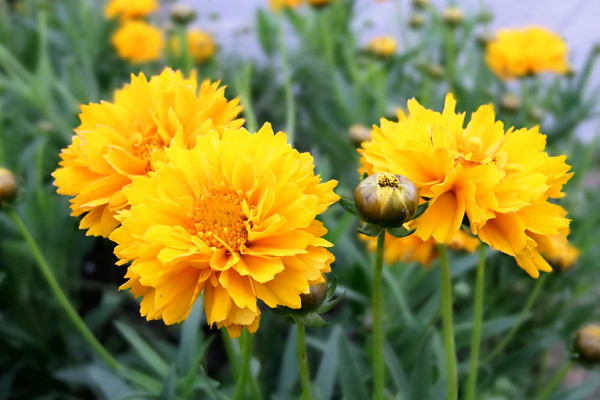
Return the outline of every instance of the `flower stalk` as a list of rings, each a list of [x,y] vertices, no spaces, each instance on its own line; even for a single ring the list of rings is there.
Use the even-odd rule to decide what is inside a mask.
[[[574,365],[573,361],[569,361],[561,368],[553,378],[545,389],[535,400],[547,400],[556,388],[562,381],[566,375],[571,369]]]
[[[240,344],[241,350],[242,355],[240,372],[232,400],[240,400],[245,398],[246,387],[248,379],[251,374],[252,343],[252,337],[250,333],[245,329],[243,329],[240,340]]]
[[[87,342],[106,363],[113,369],[118,372],[124,371],[124,367],[111,355],[95,337],[69,301],[53,274],[52,270],[41,252],[38,246],[25,224],[13,209],[7,209],[9,215],[15,223],[22,234],[31,250],[39,268],[42,273],[55,297],[66,313],[68,317],[76,328]]]
[[[302,322],[297,325],[297,339],[298,353],[300,368],[301,384],[303,393],[302,398],[304,400],[312,400],[311,384],[310,379],[309,372],[306,349],[305,330],[305,326]]]
[[[384,396],[385,373],[384,364],[383,339],[382,314],[382,285],[383,259],[385,236],[385,229],[378,235],[374,274],[373,289],[373,363],[374,391],[373,400],[383,400]]]
[[[485,246],[482,242],[479,247],[479,261],[477,269],[476,285],[475,290],[475,295],[474,316],[470,359],[468,381],[467,379],[466,400],[475,400],[476,396],[477,376],[479,364],[480,345],[482,328],[483,312],[483,304],[485,284]]]
[[[443,320],[443,330],[444,344],[446,356],[447,384],[447,400],[458,400],[458,387],[457,364],[453,324],[452,282],[451,277],[450,267],[448,259],[447,249],[445,244],[438,244],[441,272],[441,308]]]
[[[292,146],[294,145],[295,125],[295,103],[292,88],[291,74],[288,62],[283,27],[283,16],[279,14],[278,19],[279,48],[281,60],[281,65],[284,81],[284,88],[286,108],[286,122],[285,131],[287,135],[288,141]]]

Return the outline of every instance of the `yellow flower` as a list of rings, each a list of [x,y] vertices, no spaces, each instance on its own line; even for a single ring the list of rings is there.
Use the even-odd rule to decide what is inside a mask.
[[[385,58],[393,55],[396,51],[397,47],[395,39],[391,36],[382,36],[374,39],[368,44],[367,48],[370,52],[379,57]]]
[[[296,8],[300,6],[302,4],[303,0],[269,0],[270,8],[274,11],[278,12],[283,10],[286,7],[292,8]]]
[[[132,82],[116,92],[114,103],[104,102],[82,106],[81,124],[77,129],[71,145],[62,151],[60,166],[53,174],[58,193],[76,197],[71,200],[72,216],[84,215],[79,228],[88,229],[87,234],[107,236],[117,227],[118,221],[114,218],[117,212],[127,207],[127,201],[122,192],[122,188],[130,184],[133,176],[146,175],[153,169],[150,161],[165,158],[164,148],[175,142],[186,148],[194,148],[197,137],[215,129],[221,132],[226,127],[238,129],[244,121],[235,119],[241,110],[237,99],[229,102],[224,95],[225,88],[219,88],[219,84],[205,81],[201,84],[198,95],[195,75],[186,80],[181,73],[166,69],[160,74],[148,81],[144,75],[132,76]]]
[[[133,63],[138,63],[159,60],[164,43],[161,31],[157,28],[142,21],[132,20],[124,23],[111,37],[111,42],[115,48],[119,57]]]
[[[118,244],[115,251],[122,264],[132,261],[126,276],[129,280],[121,289],[131,288],[134,295],[143,297],[140,313],[148,319],[163,319],[166,324],[176,323],[186,318],[195,299],[203,292],[206,316],[209,325],[226,326],[231,336],[239,336],[244,325],[251,333],[257,329],[260,312],[256,299],[262,300],[269,307],[284,306],[297,309],[301,306],[300,294],[309,293],[309,286],[324,281],[322,274],[329,271],[334,257],[327,249],[331,244],[321,237],[328,231],[315,217],[340,198],[332,191],[337,181],[322,183],[320,177],[314,175],[313,158],[307,153],[299,153],[288,144],[284,133],[274,134],[268,123],[258,132],[252,135],[244,129],[234,130],[226,129],[222,135],[214,130],[196,139],[196,146],[189,150],[175,142],[165,152],[165,159],[154,164],[154,171],[147,176],[134,177],[132,185],[122,191],[131,208],[120,213],[122,224],[109,238]]]
[[[502,79],[510,79],[547,71],[559,73],[565,73],[570,69],[566,59],[568,51],[567,45],[561,37],[544,28],[534,26],[523,30],[513,29],[502,29],[497,34],[497,39],[488,42],[486,54],[486,61],[489,67]]]
[[[521,268],[534,277],[540,276],[538,270],[551,271],[551,266],[540,256],[540,249],[547,246],[549,237],[568,227],[570,221],[565,218],[566,212],[559,206],[547,200],[564,196],[562,187],[572,175],[565,156],[551,157],[545,152],[546,137],[538,132],[538,128],[504,131],[503,123],[496,121],[492,105],[480,107],[472,116],[468,125],[463,128],[465,114],[455,114],[456,101],[448,94],[443,114],[424,109],[414,98],[408,102],[409,116],[401,115],[398,123],[382,119],[380,127],[375,126],[370,141],[363,143],[361,152],[364,170],[368,172],[389,172],[406,176],[419,188],[421,197],[430,199],[430,206],[422,216],[409,224],[424,241],[433,237],[444,244],[458,231],[466,215],[472,232],[492,247],[514,257]]]
[[[205,32],[198,30],[191,30],[187,32],[187,42],[189,51],[193,59],[198,63],[202,63],[212,57],[216,48],[215,43],[211,35]],[[171,42],[174,54],[179,54],[180,50],[179,40],[178,36],[174,36]]]
[[[433,238],[426,240],[421,239],[418,235],[414,234],[403,238],[396,238],[386,233],[386,238],[384,246],[384,259],[386,264],[390,265],[398,261],[405,263],[416,261],[422,265],[428,267],[434,259],[438,258],[437,247],[439,242]],[[479,240],[470,236],[462,230],[458,230],[446,245],[455,250],[465,250],[472,253],[476,250],[480,242]],[[373,252],[376,250],[376,238],[372,238],[361,235],[359,236],[369,241],[368,249]]]
[[[111,0],[106,6],[104,12],[106,17],[111,19],[118,17],[122,20],[126,20],[139,18],[143,18],[156,11],[159,7],[157,0]]]
[[[551,245],[546,248],[541,250],[545,258],[554,268],[558,268],[560,270],[565,270],[571,268],[575,263],[579,255],[579,250],[570,244],[567,238],[569,231],[568,229],[561,229],[557,235],[550,236],[549,238]]]

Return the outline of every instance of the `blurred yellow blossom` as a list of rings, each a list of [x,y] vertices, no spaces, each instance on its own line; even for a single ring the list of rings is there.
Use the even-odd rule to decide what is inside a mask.
[[[368,44],[367,49],[373,54],[379,57],[385,58],[393,55],[396,51],[397,47],[396,40],[391,36],[382,36],[374,39]]]
[[[196,138],[194,147],[188,149],[175,142],[165,150],[164,159],[155,163],[152,175],[134,177],[132,184],[122,191],[131,208],[120,213],[121,226],[109,237],[118,244],[115,251],[121,265],[131,261],[127,274],[128,281],[120,289],[130,288],[135,297],[143,296],[140,313],[148,319],[161,319],[167,324],[173,324],[186,318],[197,297],[202,293],[208,325],[225,326],[232,337],[239,337],[244,326],[252,333],[258,328],[260,313],[257,300],[261,300],[269,307],[283,306],[295,309],[301,308],[301,295],[310,293],[309,287],[325,281],[323,273],[329,272],[334,256],[326,249],[332,245],[323,237],[328,231],[315,217],[340,198],[333,191],[337,181],[322,182],[314,172],[313,157],[308,153],[300,153],[290,146],[284,133],[274,134],[269,123],[253,135],[244,129],[227,129],[221,134],[215,130]]]
[[[175,142],[187,148],[193,148],[198,137],[206,134],[213,129],[222,132],[225,127],[239,128],[244,121],[235,118],[242,111],[237,99],[229,101],[224,97],[225,88],[207,80],[201,83],[199,90],[195,75],[185,80],[181,73],[166,69],[158,76],[153,77],[148,81],[144,74],[137,76],[132,75],[131,83],[115,93],[114,103],[104,102],[82,106],[80,116],[81,124],[77,129],[71,145],[62,151],[60,166],[53,174],[58,193],[75,197],[71,201],[72,216],[84,215],[79,228],[88,230],[87,234],[107,237],[119,224],[116,218],[117,212],[128,207],[128,203],[122,192],[123,188],[130,184],[134,176],[147,175],[153,168],[152,162],[165,158],[164,148]]]
[[[505,79],[517,78],[546,71],[560,73],[565,73],[570,69],[567,60],[568,46],[560,36],[542,27],[536,26],[524,29],[503,29],[497,32],[496,39],[487,42],[486,61],[488,65],[500,78]]]
[[[122,20],[134,19],[139,18],[143,18],[156,11],[159,7],[158,0],[110,0],[106,6],[104,12],[106,17],[111,19],[118,17]]]
[[[303,0],[271,0],[269,1],[270,7],[271,9],[278,12],[282,10],[286,7],[292,8],[296,8],[300,6],[302,4]]]
[[[157,28],[142,21],[132,20],[124,23],[111,37],[111,41],[119,57],[128,61],[132,64],[158,60],[161,56],[161,53],[164,46],[164,42],[162,32]]]
[[[561,229],[558,234],[549,237],[550,243],[545,250],[542,250],[544,256],[549,263],[555,268],[562,270],[570,268],[575,264],[579,255],[579,251],[577,248],[570,244],[567,238],[569,231],[568,229]]]
[[[533,277],[539,277],[539,271],[552,271],[551,267],[540,254],[551,236],[557,235],[561,229],[568,228],[565,209],[547,200],[563,197],[562,186],[571,178],[570,167],[565,162],[566,156],[551,157],[545,151],[546,137],[536,128],[505,131],[502,122],[496,120],[492,105],[482,106],[472,114],[470,122],[464,127],[465,114],[457,114],[455,110],[456,102],[452,95],[447,95],[443,114],[423,108],[415,99],[408,101],[408,114],[397,123],[381,119],[381,127],[375,126],[370,140],[361,145],[362,162],[366,173],[389,172],[406,176],[419,188],[422,197],[430,199],[429,208],[418,218],[409,224],[424,241],[432,237],[446,244],[459,230],[464,218],[468,218],[471,232],[493,248],[515,257],[517,264]]]
[[[200,63],[204,62],[214,55],[216,47],[213,37],[209,34],[200,30],[195,29],[187,32],[187,36],[186,38],[189,51],[192,57],[196,62]],[[174,54],[178,54],[180,50],[179,39],[176,35],[172,39],[172,46]]]

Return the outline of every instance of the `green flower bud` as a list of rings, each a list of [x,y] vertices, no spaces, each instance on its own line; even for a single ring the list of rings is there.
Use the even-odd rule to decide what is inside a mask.
[[[412,6],[417,9],[425,9],[430,4],[430,0],[413,0],[412,2]]]
[[[486,24],[491,23],[494,19],[494,14],[489,10],[483,10],[477,17],[478,21],[484,24]]]
[[[15,177],[13,173],[9,170],[4,168],[0,168],[0,204],[5,202],[10,203],[15,199],[17,192],[17,182]]]
[[[503,95],[501,99],[500,100],[500,104],[501,108],[508,112],[512,112],[511,113],[515,112],[520,108],[522,103],[520,98],[514,94],[510,93],[506,93],[508,94]]]
[[[427,67],[427,71],[430,75],[434,79],[438,80],[443,78],[445,74],[445,70],[441,65],[437,64],[432,64]]]
[[[409,24],[410,27],[415,30],[420,28],[423,24],[424,26],[425,21],[422,15],[418,14],[413,14],[410,19]]]
[[[196,17],[195,10],[190,6],[186,4],[180,3],[175,3],[171,8],[170,13],[170,17],[172,21],[176,24],[186,25],[193,21]]]
[[[301,307],[299,311],[305,313],[315,312],[327,297],[328,283],[326,278],[323,274],[324,281],[315,285],[311,285],[309,288],[310,292],[305,294],[300,294],[301,300]]]
[[[355,145],[359,146],[362,142],[370,140],[371,131],[368,127],[360,124],[356,124],[349,127],[348,135],[350,139]]]
[[[354,195],[354,199],[356,207],[362,219],[366,222],[386,228],[399,227],[411,219],[414,215],[419,203],[419,190],[410,180],[403,176],[384,172],[373,174],[362,181],[355,190]]]
[[[457,7],[452,6],[445,9],[443,13],[443,18],[445,22],[448,26],[454,27],[462,23],[463,21],[463,12]]]
[[[584,360],[593,363],[600,363],[600,326],[596,325],[588,325],[578,331],[575,342],[575,350]]]

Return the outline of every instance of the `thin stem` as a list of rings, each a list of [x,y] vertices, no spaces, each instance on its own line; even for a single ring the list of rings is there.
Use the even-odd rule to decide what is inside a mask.
[[[41,271],[49,285],[51,290],[73,324],[84,338],[105,362],[112,368],[117,371],[123,371],[124,369],[120,364],[102,345],[95,337],[75,310],[62,290],[52,272],[52,270],[44,257],[28,229],[21,219],[14,210],[8,208],[8,213],[18,227],[30,248],[36,261]]]
[[[176,30],[177,34],[179,43],[179,52],[181,67],[185,75],[185,76],[189,76],[193,68],[193,61],[189,49],[187,38],[187,30],[185,24],[176,24]]]
[[[484,271],[485,273],[485,261],[486,257],[485,253],[486,247],[482,242],[479,248],[479,261],[477,269],[476,285],[475,290],[475,298],[472,339],[471,344],[471,351],[466,393],[466,400],[475,400],[476,398],[477,372],[478,374],[481,335],[483,314],[483,305],[485,282]]]
[[[450,87],[451,92],[456,95],[455,90],[455,72],[456,54],[455,31],[453,27],[448,27],[445,34],[446,42],[446,67],[448,80]]]
[[[546,400],[552,393],[561,382],[566,375],[571,369],[574,365],[572,361],[570,361],[564,365],[562,369],[558,372],[550,382],[546,388],[535,400]]]
[[[547,275],[544,275],[537,280],[536,285],[531,293],[529,298],[525,306],[521,312],[516,323],[509,332],[503,339],[482,362],[482,364],[487,364],[502,352],[518,331],[538,297],[542,289],[547,278]]]
[[[300,368],[301,383],[303,392],[302,400],[312,400],[311,384],[310,380],[307,357],[306,350],[305,329],[305,325],[300,322],[297,326],[297,337],[298,353]]]
[[[226,329],[221,329],[221,334],[226,353],[230,363],[234,379],[238,380],[240,375],[239,358],[239,352],[234,348],[234,344],[232,339]]]
[[[446,400],[457,400],[458,396],[457,363],[455,347],[455,342],[453,326],[452,280],[446,245],[439,243],[439,254],[441,270],[441,308],[443,320],[443,328],[444,344],[446,356],[447,383],[447,396]]]
[[[385,373],[384,364],[383,339],[382,314],[382,283],[383,257],[385,237],[385,230],[378,236],[373,285],[373,361],[374,391],[373,400],[383,400],[384,396]]]
[[[244,108],[244,113],[246,120],[246,124],[250,132],[256,132],[258,128],[258,125],[255,113],[253,107],[251,91],[251,83],[253,64],[250,62],[245,65],[243,73],[243,89],[241,92],[241,96]]]
[[[295,126],[295,103],[292,90],[291,74],[288,63],[283,28],[283,18],[280,14],[278,18],[279,23],[279,27],[278,31],[279,35],[279,48],[282,66],[282,70],[284,79],[284,86],[286,106],[286,133],[288,138],[288,142],[293,146],[294,142]]]
[[[246,384],[248,378],[251,374],[252,343],[251,334],[245,329],[243,329],[241,334],[240,343],[242,355],[242,363],[238,380],[234,394],[231,400],[239,400],[245,398],[245,394]]]

